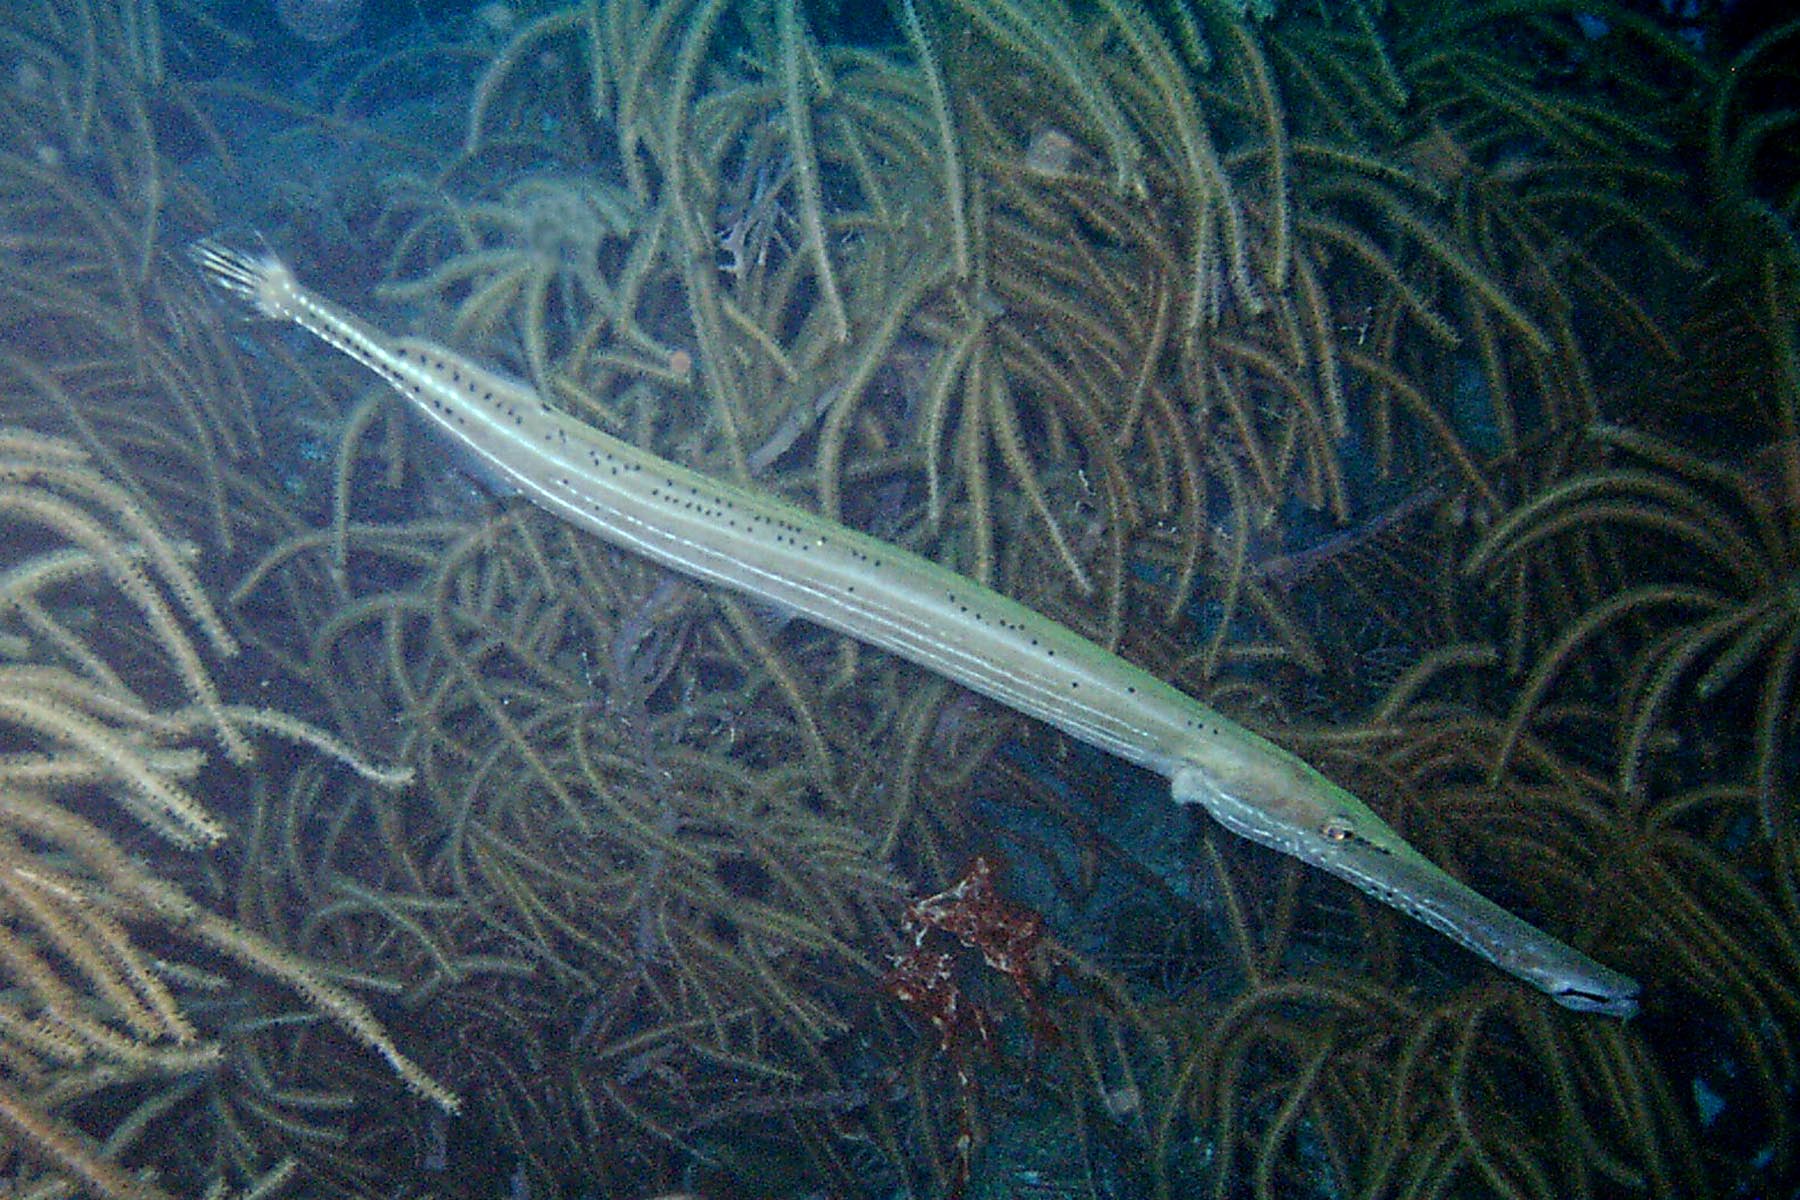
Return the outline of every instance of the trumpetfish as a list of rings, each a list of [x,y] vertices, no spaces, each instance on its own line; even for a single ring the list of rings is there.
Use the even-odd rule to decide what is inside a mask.
[[[576,526],[676,571],[786,607],[815,622],[889,652],[1168,779],[1175,803],[1200,805],[1226,829],[1331,873],[1447,937],[1573,1010],[1628,1017],[1636,1012],[1638,984],[1503,908],[1428,860],[1362,801],[1283,748],[1038,612],[922,557],[760,492],[700,474],[577,421],[549,404],[530,387],[426,340],[389,336],[303,287],[278,257],[247,254],[207,239],[193,246],[193,258],[222,288],[246,298],[267,318],[292,322],[380,376],[426,417],[537,505]]]

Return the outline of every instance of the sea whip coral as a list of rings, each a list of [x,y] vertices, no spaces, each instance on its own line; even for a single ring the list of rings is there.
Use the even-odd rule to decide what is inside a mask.
[[[275,0],[274,8],[283,27],[294,36],[318,45],[328,45],[341,39],[355,27],[362,10],[362,0]]]

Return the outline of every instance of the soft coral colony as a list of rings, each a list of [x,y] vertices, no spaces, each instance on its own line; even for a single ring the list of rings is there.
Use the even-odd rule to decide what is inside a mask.
[[[790,0],[495,6],[304,50],[305,87],[278,91],[244,64],[296,49],[273,26],[185,3],[88,2],[9,9],[0,158],[0,383],[6,387],[1,730],[0,1152],[28,1183],[119,1197],[196,1193],[934,1195],[1031,1186],[1055,1195],[1708,1196],[1772,1185],[1790,1171],[1799,967],[1790,790],[1797,445],[1795,176],[1779,66],[1796,35],[1602,5],[1375,3],[1244,13],[1225,3],[902,0],[857,18]],[[1038,683],[1143,687],[1139,675],[1054,674],[1019,648],[987,704],[894,658],[621,553],[523,503],[469,499],[424,427],[327,353],[234,323],[179,251],[199,234],[254,222],[347,317],[331,344],[442,401],[445,425],[512,405],[580,444],[714,495],[630,494],[678,531],[744,499],[769,543],[729,542],[741,566],[813,587],[812,539],[894,559],[948,596],[913,656],[981,689],[997,640],[956,633],[963,607],[1071,652],[1170,684],[1312,762],[1375,810],[1310,814],[1299,827],[1375,857],[1346,875],[1402,903],[1425,887],[1370,830],[1448,870],[1412,908],[1568,1002],[1624,1012],[1641,977],[1645,1011],[1629,1024],[1566,1012],[1333,881],[1133,797],[1128,780],[1010,711]],[[1132,726],[1067,696],[1022,708],[1129,754]],[[593,503],[603,482],[528,469],[494,422],[498,475]],[[270,287],[270,258],[213,250],[205,261],[244,291]],[[1279,789],[1227,821],[1288,850]],[[1554,933],[1544,943],[1486,913],[1468,935],[1467,885]],[[832,586],[885,584],[865,565]]]

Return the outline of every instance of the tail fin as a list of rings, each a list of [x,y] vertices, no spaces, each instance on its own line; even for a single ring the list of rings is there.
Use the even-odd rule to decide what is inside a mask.
[[[294,302],[300,291],[291,271],[271,253],[254,256],[209,238],[194,242],[189,249],[190,256],[221,288],[250,300],[263,315],[276,319],[293,319],[296,314]]]

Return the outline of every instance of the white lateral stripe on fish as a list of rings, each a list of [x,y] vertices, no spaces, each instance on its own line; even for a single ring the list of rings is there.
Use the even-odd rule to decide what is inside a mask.
[[[223,287],[250,299],[266,317],[293,322],[374,371],[433,421],[542,507],[576,525],[672,569],[786,606],[818,623],[898,655],[1069,734],[1169,778],[1176,802],[1200,804],[1227,829],[1324,869],[1444,934],[1572,1009],[1630,1017],[1636,1010],[1637,984],[1487,900],[1418,853],[1361,801],[1285,750],[1055,621],[933,562],[762,493],[704,476],[587,426],[551,407],[526,384],[502,377],[430,342],[387,336],[302,287],[278,258],[250,256],[207,240],[194,246],[194,259]]]

